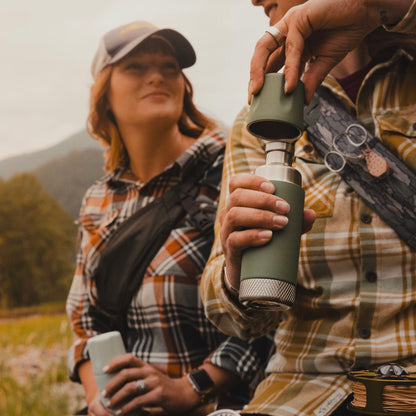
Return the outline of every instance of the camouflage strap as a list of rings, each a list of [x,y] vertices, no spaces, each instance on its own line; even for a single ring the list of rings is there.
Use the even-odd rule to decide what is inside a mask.
[[[416,251],[416,174],[383,145],[380,139],[376,138],[367,131],[367,137],[360,147],[351,140],[343,137],[351,125],[359,125],[358,121],[348,112],[331,92],[326,87],[320,87],[317,91],[311,104],[305,108],[304,115],[305,127],[309,135],[309,139],[323,158],[333,155],[336,159],[341,153],[344,164],[338,163],[337,170],[344,181],[388,224],[394,229],[399,236],[412,250]],[[372,151],[376,158],[384,159],[388,167],[385,174],[377,177],[370,173],[364,155],[366,151]]]

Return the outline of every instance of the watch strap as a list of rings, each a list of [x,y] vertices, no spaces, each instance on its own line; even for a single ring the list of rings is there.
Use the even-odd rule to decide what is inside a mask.
[[[214,389],[215,385],[213,381],[207,372],[203,369],[197,369],[187,374],[187,378],[195,392],[199,395],[201,399],[201,403],[205,403],[212,397],[212,393]]]

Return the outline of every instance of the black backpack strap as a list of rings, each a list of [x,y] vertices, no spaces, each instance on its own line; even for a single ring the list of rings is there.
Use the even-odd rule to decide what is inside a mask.
[[[193,202],[200,189],[200,180],[210,165],[216,160],[223,149],[222,149],[199,162],[194,176],[187,174],[181,182],[124,221],[109,239],[101,254],[97,269],[92,279],[95,284],[96,293],[94,308],[111,319],[122,333],[125,326],[124,317],[132,298],[140,286],[147,267],[168,237],[171,231],[185,216],[188,211],[199,226],[202,233],[206,233],[213,228],[214,219],[198,212]]]
[[[204,203],[204,198],[198,198],[198,201],[195,200],[195,196],[186,193],[186,191],[182,190],[181,201],[183,207],[189,215],[191,223],[200,230],[201,234],[212,241],[214,237],[213,230],[216,214],[216,207],[213,207],[210,198],[205,198],[207,203]],[[184,177],[190,177],[201,186],[205,185],[211,188],[218,189],[221,180],[222,172],[222,163],[218,164],[214,169],[211,168],[208,175],[208,170],[219,156],[224,152],[224,146],[218,146],[216,151],[206,155],[202,162],[198,163],[195,169],[185,172]]]
[[[380,140],[367,131],[367,139],[366,143],[372,151],[386,161],[390,172],[379,179],[371,175],[363,158],[351,157],[345,157],[346,164],[339,173],[342,178],[366,203],[372,209],[388,224],[394,229],[399,236],[412,250],[416,250],[416,174],[409,168],[390,151],[384,145]],[[344,134],[351,125],[361,125],[358,121],[348,112],[331,91],[324,87],[319,87],[310,105],[305,107],[304,119],[310,140],[322,157],[334,150],[334,137],[340,134]],[[342,141],[338,141],[337,149],[342,151]]]
[[[206,207],[199,207],[195,200],[188,195],[184,195],[184,196],[181,202],[183,207],[189,215],[191,223],[207,238],[213,241],[213,228],[215,220],[216,213],[216,209],[209,205]]]

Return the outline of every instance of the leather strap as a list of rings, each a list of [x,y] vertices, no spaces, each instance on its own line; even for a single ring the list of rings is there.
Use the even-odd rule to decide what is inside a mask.
[[[388,173],[378,178],[369,173],[365,158],[351,157],[345,157],[345,165],[339,173],[342,178],[365,202],[373,210],[388,224],[394,229],[399,236],[412,250],[416,251],[416,174],[383,145],[380,139],[374,137],[368,130],[366,144],[374,154],[384,159],[388,166]],[[360,124],[355,117],[349,114],[332,92],[326,88],[321,86],[317,91],[310,105],[306,106],[304,112],[304,120],[310,140],[324,159],[327,153],[334,150],[334,137],[340,134],[344,134],[352,124]],[[344,148],[349,144],[344,140],[338,140],[336,146],[339,151],[347,154],[352,150]]]

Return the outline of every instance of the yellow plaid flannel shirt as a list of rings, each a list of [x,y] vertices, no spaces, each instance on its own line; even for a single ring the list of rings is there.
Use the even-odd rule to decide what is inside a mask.
[[[224,258],[219,237],[219,223],[216,224],[216,240],[203,276],[202,289],[206,312],[210,320],[226,333],[242,337],[257,336],[278,327],[275,336],[276,351],[267,368],[268,376],[258,387],[254,397],[242,412],[284,416],[322,416],[331,414],[351,392],[351,384],[346,375],[349,370],[376,366],[380,363],[394,361],[407,365],[416,364],[416,255],[377,214],[369,209],[338,175],[328,170],[305,135],[296,143],[296,167],[301,173],[306,194],[305,206],[316,211],[317,219],[311,231],[302,236],[296,305],[282,317],[277,313],[251,310],[233,302],[226,292],[223,281]],[[346,106],[356,110],[357,118],[403,160],[409,166],[416,172],[416,59],[400,49],[391,59],[374,67],[364,80],[354,105],[333,77],[328,76],[324,84],[334,92]],[[251,172],[265,161],[264,147],[261,142],[246,131],[247,107],[237,117],[227,144],[219,209],[224,207],[228,191],[228,183],[231,176],[238,173]],[[416,33],[416,5],[414,1],[406,16],[393,30],[408,33]]]

